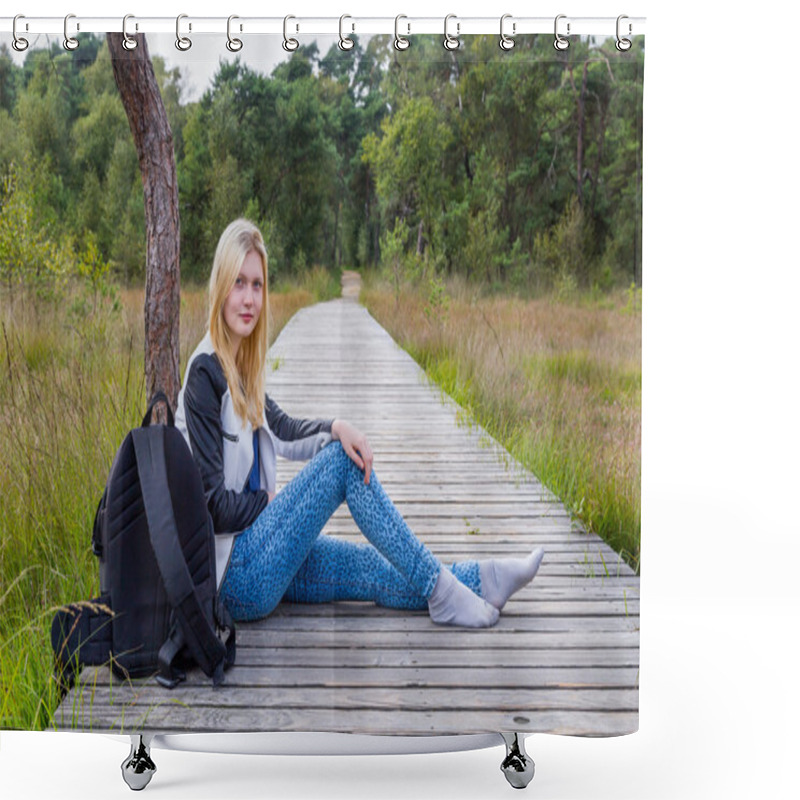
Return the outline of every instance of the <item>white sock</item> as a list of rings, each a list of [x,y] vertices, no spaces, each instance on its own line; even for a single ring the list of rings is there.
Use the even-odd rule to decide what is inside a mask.
[[[442,566],[433,592],[428,600],[429,613],[432,621],[438,624],[468,627],[489,627],[494,625],[499,617],[499,611],[460,582],[450,570]]]
[[[494,559],[478,562],[480,570],[481,584],[481,595],[486,601],[499,610],[503,608],[509,597],[532,580],[537,573],[544,554],[543,548],[537,548],[528,556],[524,558],[516,558]]]

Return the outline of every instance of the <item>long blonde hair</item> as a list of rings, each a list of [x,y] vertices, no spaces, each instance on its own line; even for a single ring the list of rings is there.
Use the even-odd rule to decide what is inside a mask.
[[[208,327],[213,347],[221,363],[228,385],[235,412],[242,421],[249,420],[254,429],[261,425],[265,399],[268,345],[268,258],[262,235],[253,223],[245,219],[237,219],[228,225],[218,241],[209,283],[209,310]],[[238,276],[245,258],[253,250],[261,256],[264,282],[264,300],[260,314],[253,332],[241,342],[235,356],[228,326],[223,317],[224,304]]]

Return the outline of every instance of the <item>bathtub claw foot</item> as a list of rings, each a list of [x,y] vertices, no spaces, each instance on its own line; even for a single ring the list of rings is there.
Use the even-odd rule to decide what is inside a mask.
[[[123,779],[132,790],[139,791],[147,786],[156,770],[156,766],[150,756],[150,746],[153,736],[131,735],[131,750],[129,755],[121,765]]]
[[[507,754],[501,765],[501,769],[510,785],[517,789],[525,789],[534,776],[535,766],[533,761],[527,754],[524,747],[524,735],[515,733],[502,733],[506,746]]]

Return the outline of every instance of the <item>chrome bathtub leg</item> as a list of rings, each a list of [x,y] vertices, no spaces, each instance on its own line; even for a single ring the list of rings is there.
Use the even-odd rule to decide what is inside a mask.
[[[516,733],[502,733],[506,746],[507,755],[501,765],[501,769],[510,785],[517,789],[524,789],[534,777],[535,767],[533,760],[527,755],[524,745],[524,735]]]
[[[129,755],[121,765],[123,778],[128,786],[135,791],[143,790],[149,783],[156,770],[156,766],[150,756],[150,744],[153,738],[153,733],[144,735],[131,735],[131,750]]]

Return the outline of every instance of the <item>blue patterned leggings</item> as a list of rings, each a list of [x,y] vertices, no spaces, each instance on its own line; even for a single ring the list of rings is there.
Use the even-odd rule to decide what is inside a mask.
[[[347,455],[338,441],[321,450],[263,511],[254,523],[236,538],[227,571],[220,590],[227,607],[236,620],[253,620],[269,615],[282,599],[302,603],[320,603],[338,600],[363,600],[398,609],[425,609],[442,566],[425,545],[416,538],[387,495],[373,470],[369,485],[364,485],[364,474]],[[369,544],[357,544],[320,534],[326,522],[344,500]],[[480,579],[478,563],[469,560],[449,567],[459,580],[480,595]]]

